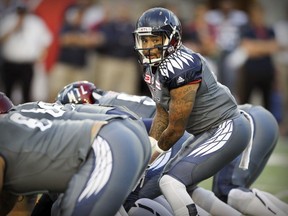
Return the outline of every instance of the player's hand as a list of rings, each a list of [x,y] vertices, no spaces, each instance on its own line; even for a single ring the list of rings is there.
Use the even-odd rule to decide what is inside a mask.
[[[151,146],[152,153],[151,154],[151,158],[149,164],[151,164],[158,156],[164,152],[165,152],[165,151],[161,149],[158,145],[158,141],[154,138],[150,136],[149,137],[149,138]]]
[[[150,145],[151,143],[152,154],[152,156],[155,151],[159,153],[163,153],[165,151],[161,149],[158,145],[158,141],[154,138],[150,136],[149,135]]]

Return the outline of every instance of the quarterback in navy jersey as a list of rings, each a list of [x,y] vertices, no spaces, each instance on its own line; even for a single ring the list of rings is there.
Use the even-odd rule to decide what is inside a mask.
[[[150,131],[150,136],[154,138],[157,147],[154,152],[151,161],[158,157],[163,151],[169,150],[186,131],[195,136],[183,144],[184,146],[166,166],[163,175],[160,179],[159,184],[161,191],[172,207],[174,215],[199,215],[194,203],[186,189],[193,188],[200,182],[214,175],[235,158],[247,147],[251,140],[251,129],[247,115],[239,110],[235,99],[228,88],[219,83],[203,57],[182,45],[181,37],[182,33],[181,23],[174,13],[164,8],[157,7],[146,10],[139,18],[134,32],[135,48],[139,55],[139,61],[143,67],[143,77],[149,88],[153,99],[156,103],[156,111]],[[246,151],[240,165],[243,169],[247,169],[248,163],[249,151]]]

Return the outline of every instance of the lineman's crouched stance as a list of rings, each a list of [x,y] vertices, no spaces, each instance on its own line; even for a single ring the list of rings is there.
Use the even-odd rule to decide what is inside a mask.
[[[3,183],[3,191],[18,195],[35,194],[43,192],[60,193],[62,194],[53,207],[53,215],[67,216],[72,215],[115,215],[126,198],[136,184],[138,179],[147,166],[151,153],[148,137],[142,122],[121,116],[101,115],[101,121],[93,120],[53,120],[43,119],[39,120],[26,117],[15,111],[7,114],[0,118],[0,129],[4,136],[0,136],[0,143],[1,157],[4,158],[6,168]]]
[[[130,119],[123,120],[114,120],[109,123],[109,126],[103,126],[93,143],[92,148],[85,164],[73,177],[69,183],[69,187],[61,201],[58,200],[53,206],[52,211],[52,215],[64,215],[60,213],[64,210],[74,212],[70,215],[101,215],[114,215],[121,206],[120,200],[124,200],[132,190],[148,162],[149,159],[147,151],[147,135],[141,131],[145,131],[141,126]],[[56,209],[59,214],[54,214]],[[146,154],[142,154],[145,149]],[[78,194],[78,196],[73,196],[73,194]],[[73,210],[72,206],[75,206],[74,211]],[[117,201],[114,203],[115,197]]]

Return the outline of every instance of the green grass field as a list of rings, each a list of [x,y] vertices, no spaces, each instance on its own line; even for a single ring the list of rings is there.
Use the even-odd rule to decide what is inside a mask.
[[[287,203],[288,203],[288,139],[283,139],[285,138],[280,137],[275,149],[267,164],[265,168],[259,177],[252,186],[252,188],[257,188],[275,195],[276,196]],[[213,180],[209,179],[198,185],[207,189],[211,189],[211,181]]]

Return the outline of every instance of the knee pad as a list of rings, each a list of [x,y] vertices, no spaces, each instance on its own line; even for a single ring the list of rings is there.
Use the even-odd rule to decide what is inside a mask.
[[[183,183],[172,177],[168,175],[164,175],[160,180],[159,185],[163,194],[171,206],[175,215],[184,215],[188,214],[189,210],[188,206],[189,206],[194,203],[193,202],[192,198],[191,198],[186,189],[186,187]]]
[[[165,191],[167,191],[174,188],[175,189],[177,190],[177,188],[181,189],[185,189],[186,191],[186,189],[185,185],[174,178],[168,175],[163,175],[165,176],[162,176],[159,182],[159,186],[162,191],[165,189]]]
[[[284,216],[285,214],[266,197],[261,194],[255,193],[255,191],[239,189],[232,189],[229,194],[228,197],[228,204],[230,205],[239,211],[243,214],[248,215],[259,215],[272,216],[279,215]]]
[[[212,191],[206,190],[202,188],[197,188],[193,191],[192,195],[192,199],[196,202],[195,203],[206,210],[209,209],[209,212],[212,207],[213,203],[213,202],[216,198],[216,197]]]
[[[251,201],[254,197],[254,195],[247,189],[241,189],[235,188],[237,189],[233,189],[229,192],[228,197],[227,203],[234,208],[243,213],[245,213],[247,209],[247,207]]]

